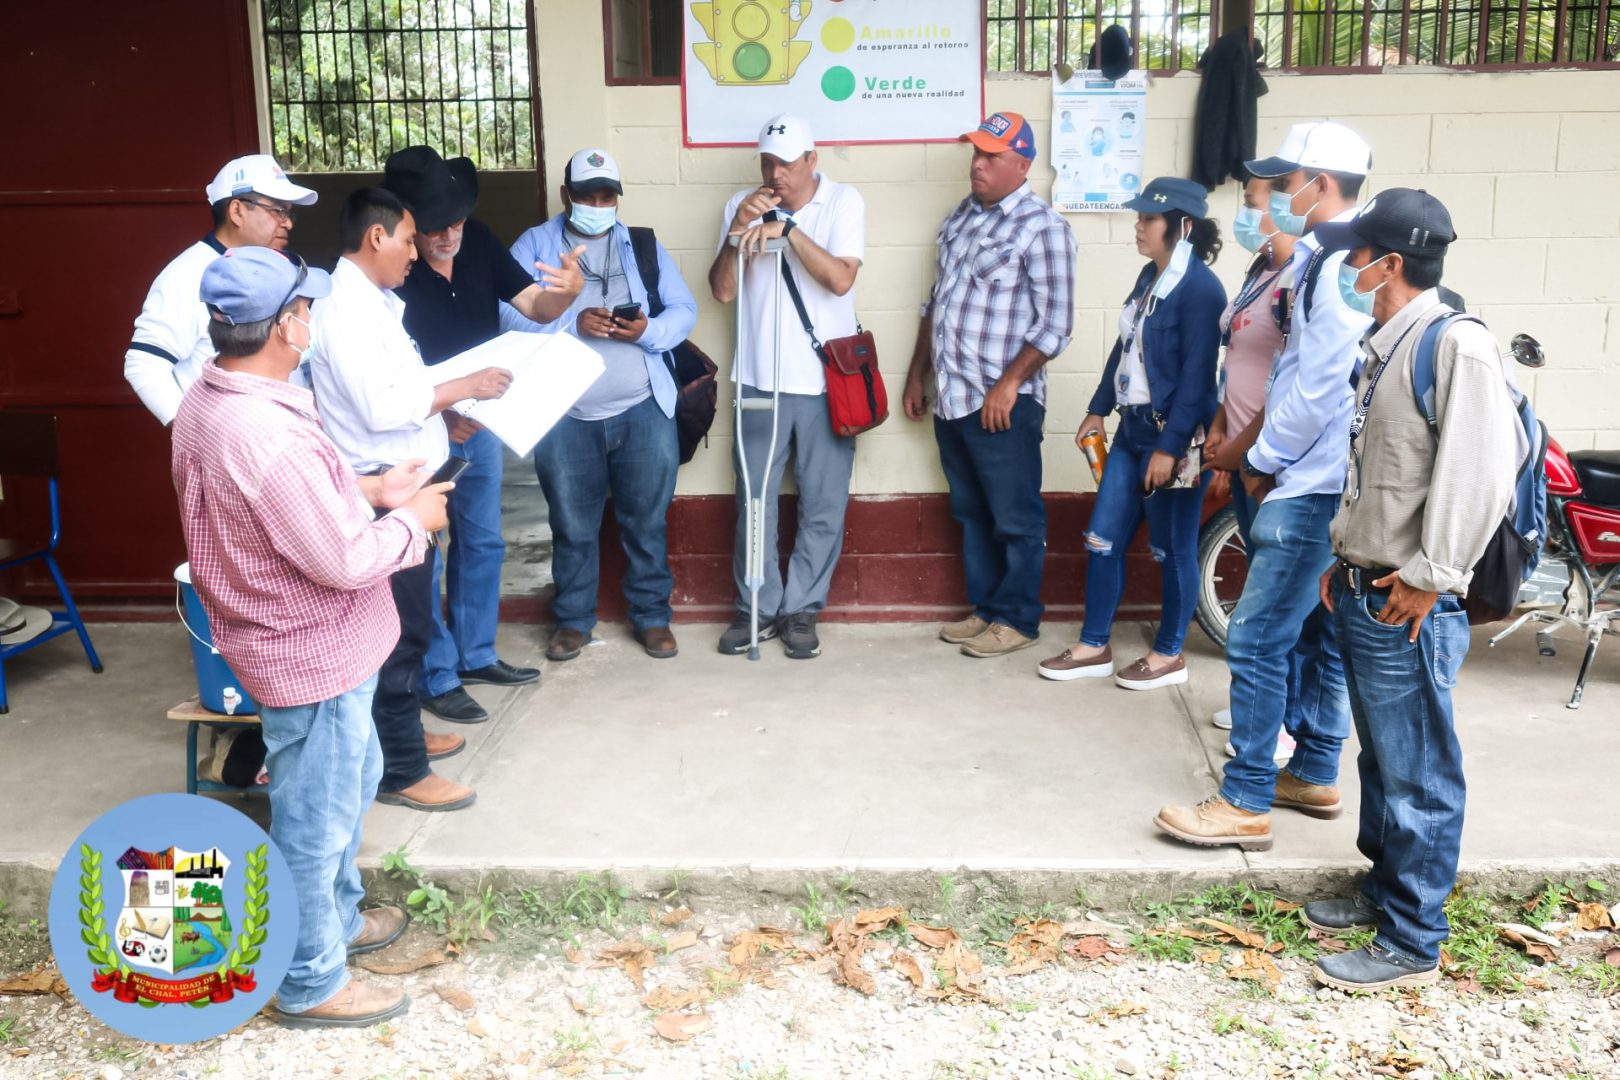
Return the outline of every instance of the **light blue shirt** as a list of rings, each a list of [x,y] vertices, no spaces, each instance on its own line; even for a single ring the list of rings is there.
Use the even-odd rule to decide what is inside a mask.
[[[697,303],[682,279],[679,268],[660,242],[656,245],[659,269],[659,294],[665,310],[650,320],[637,345],[641,346],[653,395],[664,414],[673,418],[677,389],[664,355],[685,340],[697,321]],[[512,246],[511,253],[523,267],[533,267],[537,261],[558,267],[563,251],[571,251],[578,241],[564,233],[565,215],[560,215],[523,233]],[[501,326],[503,330],[576,333],[579,312],[590,305],[582,294],[559,318],[542,325],[529,320],[504,301],[501,305]],[[644,312],[649,311],[646,289],[636,264],[628,228],[620,222],[613,228],[632,301],[640,303]]]
[[[1267,498],[1289,498],[1321,493],[1338,494],[1343,488],[1348,458],[1348,432],[1354,406],[1354,375],[1361,356],[1360,343],[1372,325],[1372,318],[1349,309],[1338,292],[1338,271],[1348,252],[1335,252],[1324,256],[1311,297],[1309,315],[1301,290],[1309,259],[1321,247],[1310,234],[1298,242],[1284,277],[1294,284],[1290,334],[1276,363],[1267,393],[1263,429],[1247,456],[1255,469],[1276,475],[1277,487]],[[1345,222],[1356,215],[1354,206],[1332,220]]]

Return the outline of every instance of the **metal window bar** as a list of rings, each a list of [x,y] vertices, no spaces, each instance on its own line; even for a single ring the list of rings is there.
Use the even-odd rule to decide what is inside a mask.
[[[1555,67],[1606,68],[1620,67],[1620,21],[1613,17],[1618,0],[1254,0],[1250,24],[1269,67],[1308,73],[1376,71],[1389,64],[1420,64],[1488,71]]]
[[[404,146],[426,142],[448,157],[466,155],[485,168],[533,168],[535,139],[530,89],[531,58],[524,0],[263,0],[269,114],[277,157],[294,172],[378,170],[390,153]]]
[[[1044,74],[1060,63],[1084,68],[1092,44],[1103,27],[1115,23],[1127,25],[1137,46],[1136,66],[1168,74],[1192,66],[1219,34],[1219,0],[985,0],[986,70]]]

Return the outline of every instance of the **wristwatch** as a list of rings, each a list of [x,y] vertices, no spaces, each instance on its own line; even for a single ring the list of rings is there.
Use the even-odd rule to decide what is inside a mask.
[[[781,235],[781,239],[787,239],[791,232],[797,227],[795,221],[790,217],[782,217],[783,229]]]
[[[1245,453],[1241,461],[1241,471],[1243,475],[1258,478],[1271,476],[1272,474],[1264,472],[1254,467]]]

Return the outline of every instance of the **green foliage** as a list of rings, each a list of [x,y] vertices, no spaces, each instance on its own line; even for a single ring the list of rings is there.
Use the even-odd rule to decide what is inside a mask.
[[[271,125],[277,158],[292,171],[377,170],[391,151],[413,144],[431,144],[447,157],[466,155],[482,168],[528,168],[535,160],[528,39],[523,0],[482,0],[444,4],[438,0],[262,0]]]
[[[1503,992],[1520,989],[1528,962],[1524,956],[1501,941],[1495,924],[1499,916],[1490,900],[1480,894],[1458,890],[1446,902],[1445,911],[1451,927],[1450,937],[1443,947],[1454,971],[1473,977],[1484,990]]]

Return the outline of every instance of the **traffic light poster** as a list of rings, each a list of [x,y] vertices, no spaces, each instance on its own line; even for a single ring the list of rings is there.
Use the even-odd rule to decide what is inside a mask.
[[[1050,159],[1057,174],[1052,190],[1052,206],[1062,212],[1112,212],[1141,191],[1146,110],[1146,72],[1134,69],[1118,80],[1110,80],[1097,70],[1078,70],[1066,82],[1054,76]]]
[[[982,119],[984,57],[981,0],[687,0],[682,82],[684,137],[687,146],[755,145],[765,119],[791,111],[809,122],[819,144],[954,141]]]

